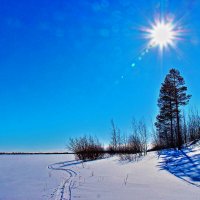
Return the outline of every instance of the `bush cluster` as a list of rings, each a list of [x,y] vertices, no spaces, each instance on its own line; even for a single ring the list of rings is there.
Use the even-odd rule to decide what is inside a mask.
[[[102,145],[98,140],[98,139],[91,136],[82,136],[84,137],[74,138],[76,139],[70,138],[68,146],[68,149],[72,151],[76,155],[76,159],[82,160],[84,161],[89,160],[93,160],[98,159],[103,157],[104,153],[104,149]]]

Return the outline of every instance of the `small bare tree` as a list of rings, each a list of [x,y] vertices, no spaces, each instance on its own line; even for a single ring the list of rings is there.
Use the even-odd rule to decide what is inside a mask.
[[[197,109],[193,108],[194,109],[190,109],[188,116],[188,132],[190,140],[191,141],[198,139],[200,139],[200,116]]]
[[[144,122],[144,120],[140,120],[142,121],[139,121],[138,126],[138,131],[141,144],[141,150],[144,154],[145,156],[147,153],[147,143],[148,137],[146,125]]]
[[[117,126],[116,128],[113,118],[111,121],[112,130],[111,134],[110,149],[113,149],[111,150],[116,151],[117,149],[118,144],[117,131]]]

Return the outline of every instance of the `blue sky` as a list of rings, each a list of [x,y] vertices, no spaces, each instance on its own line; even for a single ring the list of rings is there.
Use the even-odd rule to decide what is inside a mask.
[[[190,104],[200,108],[199,78],[200,74],[200,37],[200,23],[200,2],[196,0],[191,1],[183,0],[178,1],[174,0],[141,0],[135,1],[123,0],[87,0],[83,1],[63,0],[54,1],[40,0],[8,0],[0,0],[0,135],[0,151],[31,151],[64,149],[68,138],[88,134],[94,134],[105,142],[110,138],[110,119],[114,119],[123,132],[129,131],[132,117],[145,119],[150,126],[150,120],[155,118],[157,110],[157,101],[160,85],[169,69],[173,67],[179,69],[185,79],[189,92],[193,95]],[[177,43],[178,52],[174,49],[169,49],[164,52],[162,58],[159,54],[158,48],[154,47],[139,62],[138,57],[148,41],[142,37],[140,26],[149,26],[157,13],[174,16],[174,21],[180,20],[183,28],[188,30],[183,40]],[[132,62],[136,63],[135,67],[131,68]]]

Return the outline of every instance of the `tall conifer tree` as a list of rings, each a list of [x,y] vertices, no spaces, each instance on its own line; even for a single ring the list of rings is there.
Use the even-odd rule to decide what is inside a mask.
[[[187,88],[185,85],[185,82],[179,71],[175,69],[171,69],[169,73],[165,78],[164,82],[161,87],[158,102],[159,111],[159,115],[157,116],[157,120],[155,124],[159,133],[159,136],[161,141],[161,145],[165,146],[166,147],[178,147],[179,150],[183,144],[183,140],[181,130],[181,107],[187,105],[191,96],[186,94]]]

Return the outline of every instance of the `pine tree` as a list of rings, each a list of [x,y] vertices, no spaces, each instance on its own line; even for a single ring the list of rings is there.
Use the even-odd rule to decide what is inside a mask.
[[[172,94],[172,100],[174,107],[175,107],[174,112],[176,119],[176,130],[178,142],[177,147],[178,145],[178,149],[181,149],[182,143],[183,145],[183,140],[181,132],[181,126],[180,122],[181,118],[180,112],[181,114],[181,106],[183,106],[187,105],[191,96],[186,94],[187,88],[185,85],[185,82],[179,71],[175,69],[171,69],[168,75],[167,76],[172,86],[171,88]]]
[[[175,69],[171,69],[169,73],[166,77],[164,82],[161,87],[158,102],[158,106],[160,110],[158,117],[157,115],[157,120],[155,124],[157,128],[158,133],[158,137],[160,138],[161,145],[167,147],[175,147],[177,146],[179,150],[183,144],[183,140],[181,130],[181,107],[187,105],[191,96],[186,94],[187,88],[184,81],[183,77],[181,76],[179,71]]]
[[[174,138],[173,123],[174,113],[173,115],[174,108],[172,100],[172,89],[171,91],[172,86],[169,80],[168,81],[168,77],[166,77],[164,82],[161,87],[158,102],[158,106],[160,110],[160,112],[158,116],[157,117],[157,121],[155,125],[156,125],[157,129],[159,132],[160,138],[162,138],[162,146],[170,147],[174,147]]]

